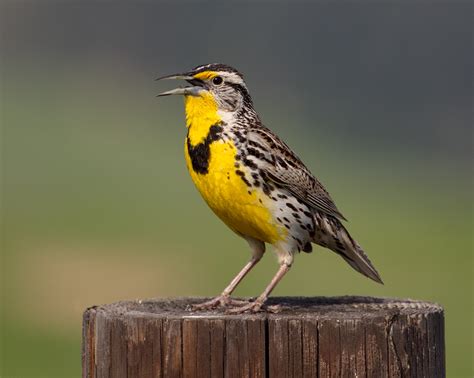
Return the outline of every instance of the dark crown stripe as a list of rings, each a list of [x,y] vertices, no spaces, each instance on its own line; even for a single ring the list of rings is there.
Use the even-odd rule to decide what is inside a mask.
[[[206,71],[220,71],[234,73],[238,75],[243,79],[243,75],[236,69],[232,67],[225,64],[217,63],[210,63],[212,64],[201,65],[194,68],[192,72],[195,74]]]

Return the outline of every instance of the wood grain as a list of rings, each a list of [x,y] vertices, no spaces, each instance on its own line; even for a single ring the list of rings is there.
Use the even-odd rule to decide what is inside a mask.
[[[205,312],[187,311],[188,305],[201,302],[205,298],[182,298],[165,300],[131,301],[91,307],[84,312],[82,359],[83,377],[337,377],[445,377],[444,320],[443,310],[439,305],[418,301],[361,297],[307,298],[282,298],[271,298],[269,305],[279,304],[283,310],[276,314],[263,312],[258,314],[227,315],[221,310]]]

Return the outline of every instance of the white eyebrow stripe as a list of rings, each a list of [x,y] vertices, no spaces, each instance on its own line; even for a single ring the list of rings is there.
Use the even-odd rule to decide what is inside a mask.
[[[242,78],[238,75],[234,73],[227,72],[221,71],[217,71],[218,74],[225,79],[232,83],[239,84],[245,86],[245,84]]]

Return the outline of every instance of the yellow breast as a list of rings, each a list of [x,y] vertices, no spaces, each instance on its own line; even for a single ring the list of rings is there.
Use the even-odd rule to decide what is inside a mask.
[[[238,150],[231,140],[212,140],[210,135],[220,122],[213,99],[188,96],[186,100],[186,115],[188,130],[188,134],[185,145],[185,155],[187,166],[193,181],[204,199],[217,216],[235,232],[241,235],[248,236],[270,243],[274,243],[284,237],[285,230],[276,224],[273,217],[274,203],[258,188],[251,188],[236,174],[235,159]],[[200,159],[205,162],[200,165],[196,161],[196,149],[203,147],[204,142],[207,146],[198,152]],[[190,150],[194,155],[190,157]]]
[[[204,199],[217,216],[235,232],[242,235],[252,237],[269,243],[273,243],[283,238],[282,231],[273,220],[272,211],[273,203],[263,193],[260,189],[250,189],[235,172],[235,164],[236,147],[230,142],[216,141],[210,145],[210,157],[207,175],[198,173],[193,168],[186,142],[185,151],[186,163],[192,179]]]

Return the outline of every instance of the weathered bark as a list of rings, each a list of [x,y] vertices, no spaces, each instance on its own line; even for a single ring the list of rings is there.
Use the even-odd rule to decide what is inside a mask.
[[[439,305],[420,301],[357,297],[315,298],[272,298],[268,304],[280,304],[283,310],[278,314],[262,313],[251,315],[226,315],[222,310],[209,312],[191,312],[185,308],[204,299],[191,298],[123,302],[89,308],[84,312],[83,333],[83,377],[305,377],[445,377],[444,324],[443,310]]]

